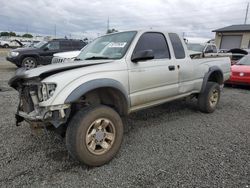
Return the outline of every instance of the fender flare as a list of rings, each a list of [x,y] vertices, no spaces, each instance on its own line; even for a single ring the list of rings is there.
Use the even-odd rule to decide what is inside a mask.
[[[32,57],[36,59],[38,64],[39,64],[39,55],[37,54],[22,54],[20,57],[20,63],[22,63],[23,59],[27,57]]]
[[[115,89],[119,91],[123,96],[126,101],[127,105],[127,109],[128,108],[130,103],[129,100],[128,95],[126,90],[121,83],[115,80],[106,78],[104,79],[98,79],[92,80],[82,84],[73,90],[67,98],[66,97],[65,104],[74,102],[80,98],[82,96],[88,92],[95,89],[102,88],[106,87]]]
[[[223,84],[223,79],[224,81],[223,74],[223,73],[221,69],[217,66],[213,66],[211,67],[210,67],[208,71],[205,75],[203,79],[203,81],[201,91],[200,93],[203,93],[205,90],[206,86],[208,82],[208,80],[211,74],[215,72],[219,72],[222,77],[222,83],[219,83],[220,85]]]

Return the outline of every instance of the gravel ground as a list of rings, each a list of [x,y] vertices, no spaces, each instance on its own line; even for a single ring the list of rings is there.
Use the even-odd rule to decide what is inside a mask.
[[[0,113],[0,187],[24,186],[31,187],[80,187],[198,187],[250,187],[250,88],[225,88],[218,108],[214,114],[204,114],[198,111],[195,100],[182,100],[173,102],[132,114],[126,122],[126,129],[122,146],[120,152],[109,164],[96,168],[89,168],[76,162],[68,156],[63,140],[55,134],[43,132],[37,136],[33,136],[27,123],[20,127],[15,126],[14,114],[17,106],[17,92],[7,86],[7,81],[14,74],[15,68],[2,58],[0,64],[0,102],[1,106]]]

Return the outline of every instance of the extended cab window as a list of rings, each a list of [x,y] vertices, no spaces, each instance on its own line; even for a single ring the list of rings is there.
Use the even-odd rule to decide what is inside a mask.
[[[169,35],[174,51],[174,52],[176,59],[181,59],[185,58],[185,51],[181,41],[178,35],[174,33],[169,33]]]
[[[170,58],[170,54],[168,46],[165,38],[163,34],[150,32],[151,33],[146,33],[141,36],[135,48],[134,53],[138,52],[139,51],[149,50],[153,50],[154,54],[154,59],[157,59]]]

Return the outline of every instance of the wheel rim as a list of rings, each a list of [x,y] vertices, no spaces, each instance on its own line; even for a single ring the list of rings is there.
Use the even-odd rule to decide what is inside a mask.
[[[86,145],[88,150],[92,153],[96,155],[101,155],[109,151],[114,143],[115,137],[115,127],[113,123],[108,119],[106,118],[102,118],[95,120],[89,127],[86,134]]]
[[[26,60],[24,63],[24,67],[27,69],[35,68],[35,64],[34,60],[30,59]]]
[[[214,89],[212,92],[212,93],[210,97],[209,102],[211,107],[215,107],[218,102],[219,97],[219,93],[218,90]]]

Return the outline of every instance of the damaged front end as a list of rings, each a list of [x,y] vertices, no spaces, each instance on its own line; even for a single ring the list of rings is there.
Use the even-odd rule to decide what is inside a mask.
[[[32,125],[32,124],[44,126],[50,124],[57,128],[62,124],[66,122],[69,116],[70,112],[70,104],[66,104],[51,106],[47,106],[45,107],[39,106],[39,103],[47,100],[52,97],[56,88],[56,83],[44,83],[40,81],[39,77],[27,79],[17,74],[13,79],[10,80],[9,85],[16,89],[19,93],[19,103],[16,114],[16,125],[19,126],[21,122],[25,121]]]

